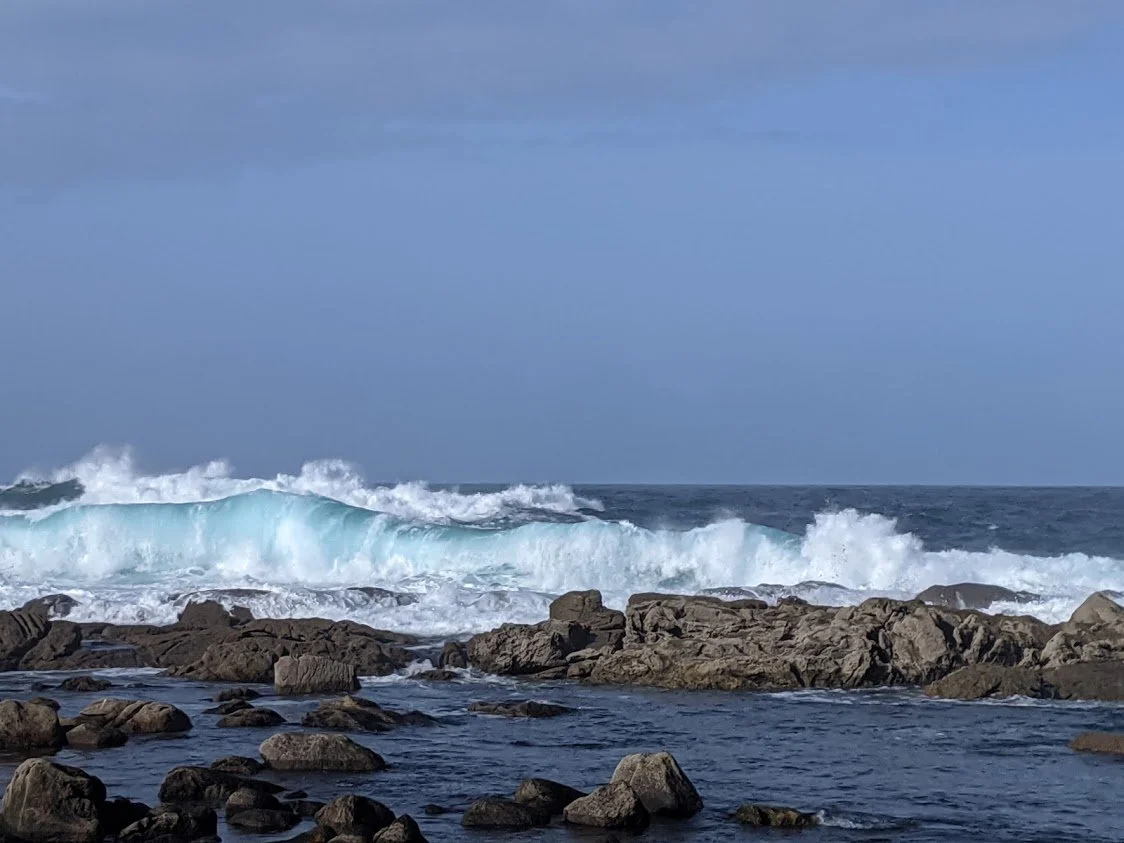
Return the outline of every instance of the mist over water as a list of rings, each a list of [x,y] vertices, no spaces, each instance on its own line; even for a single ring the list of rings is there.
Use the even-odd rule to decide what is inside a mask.
[[[0,500],[0,603],[11,607],[40,594],[63,591],[79,600],[75,619],[170,622],[185,602],[202,592],[228,603],[247,605],[259,616],[326,616],[430,635],[464,634],[508,621],[539,621],[552,597],[569,589],[599,588],[610,604],[622,605],[633,592],[655,590],[691,593],[731,587],[749,588],[768,601],[792,593],[823,604],[850,604],[872,596],[911,597],[931,585],[978,581],[1038,595],[1030,604],[992,607],[1060,621],[1093,590],[1124,590],[1124,546],[1119,553],[1089,552],[1088,525],[1115,516],[1124,503],[1116,494],[1091,507],[1071,490],[1054,490],[1053,518],[1073,536],[1053,537],[1040,552],[1007,549],[985,542],[1017,533],[1021,520],[1041,519],[1041,490],[1026,491],[1026,505],[1017,506],[1018,490],[983,491],[875,489],[836,490],[822,510],[807,510],[821,489],[605,487],[593,494],[560,485],[475,489],[434,488],[421,483],[371,485],[345,461],[307,463],[297,475],[238,479],[226,462],[216,461],[177,473],[150,475],[137,471],[130,453],[100,449],[78,462],[41,476],[24,476]],[[885,512],[906,513],[933,534],[924,540]],[[746,510],[768,513],[769,525],[746,519]],[[71,489],[70,499],[57,500],[57,489]]]

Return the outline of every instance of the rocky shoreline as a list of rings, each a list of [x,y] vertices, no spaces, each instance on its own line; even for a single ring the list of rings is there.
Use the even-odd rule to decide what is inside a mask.
[[[518,679],[695,690],[863,689],[919,685],[932,698],[976,699],[1012,696],[1064,700],[1124,701],[1124,609],[1105,594],[1094,594],[1063,624],[913,601],[875,599],[845,608],[813,606],[791,597],[771,606],[757,600],[659,594],[635,594],[623,612],[607,608],[596,591],[567,593],[550,604],[549,618],[538,624],[508,624],[462,641],[428,642],[359,624],[321,620],[258,620],[210,601],[189,605],[173,626],[121,626],[67,621],[65,598],[45,598],[0,615],[0,669],[27,671],[65,671],[150,667],[180,679],[210,683],[272,684],[278,699],[293,696],[320,699],[297,723],[256,702],[257,690],[232,686],[215,697],[216,728],[265,731],[256,757],[217,758],[208,766],[181,765],[167,772],[155,807],[132,801],[127,794],[110,798],[99,778],[39,756],[68,747],[88,752],[113,750],[141,737],[184,734],[194,727],[189,715],[167,702],[96,697],[74,717],[60,716],[60,706],[48,697],[0,701],[0,751],[23,758],[0,804],[0,841],[90,843],[109,838],[137,843],[215,840],[220,812],[239,834],[281,834],[312,818],[314,826],[293,839],[312,843],[409,843],[425,839],[415,820],[375,800],[351,794],[320,802],[271,781],[269,775],[332,772],[375,776],[388,766],[380,754],[348,737],[437,725],[435,718],[416,711],[394,712],[356,694],[361,676],[386,676],[428,656],[436,668],[420,675],[431,682],[455,678],[465,668]],[[664,823],[685,819],[702,808],[702,797],[670,753],[626,755],[604,785],[587,793],[549,779],[527,778],[511,797],[485,796],[462,809],[466,828],[508,830],[564,823],[629,834],[642,833],[655,818]],[[817,816],[788,808],[747,803],[730,815],[729,823],[809,827]],[[565,716],[572,709],[535,700],[474,703],[466,709],[483,715],[524,718]],[[1119,734],[1084,734],[1073,739],[1075,751],[1120,754],[1124,747]],[[74,674],[53,688],[69,693],[99,695],[110,689],[102,679]]]

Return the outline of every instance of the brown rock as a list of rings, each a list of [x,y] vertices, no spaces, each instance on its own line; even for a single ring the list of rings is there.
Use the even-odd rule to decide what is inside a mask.
[[[256,759],[240,756],[228,756],[217,760],[211,764],[211,770],[226,772],[245,777],[251,777],[266,769],[266,765]]]
[[[647,828],[650,822],[650,816],[639,797],[627,783],[617,782],[596,789],[589,795],[571,802],[563,812],[565,821],[572,824],[617,830],[640,832]]]
[[[539,674],[552,668],[566,668],[566,656],[588,647],[596,637],[589,628],[573,622],[547,621],[538,625],[504,624],[498,629],[472,637],[467,644],[469,660],[475,666],[487,672],[505,675],[526,675]]]
[[[561,705],[531,701],[523,701],[485,702],[481,701],[470,704],[467,710],[473,713],[508,717],[513,718],[550,718],[574,712],[575,709]]]
[[[1069,624],[1115,624],[1124,623],[1124,609],[1106,593],[1102,591],[1094,593],[1079,606],[1070,617]]]
[[[577,799],[582,798],[587,794],[565,785],[546,779],[532,778],[522,782],[514,795],[514,801],[521,804],[530,805],[552,816],[560,815],[568,805]]]
[[[191,841],[216,840],[217,816],[214,809],[200,804],[184,805],[159,805],[146,816],[125,827],[118,835],[120,843],[187,843]]]
[[[361,772],[383,770],[386,766],[385,761],[376,753],[340,734],[300,733],[278,733],[261,744],[260,753],[271,768],[278,770],[337,771]]]
[[[30,610],[0,611],[0,670],[16,670],[23,656],[48,634],[51,625],[46,610],[39,609]]]
[[[217,807],[223,806],[234,792],[246,788],[273,793],[281,792],[283,788],[270,782],[253,779],[226,771],[199,767],[183,766],[174,769],[167,774],[160,787],[159,796],[161,802],[174,804],[197,803]]]
[[[1118,755],[1124,755],[1124,733],[1085,732],[1079,735],[1069,744],[1074,751],[1100,753]]]
[[[321,702],[316,710],[307,713],[301,720],[304,727],[342,731],[384,732],[400,726],[411,725],[432,725],[437,723],[435,719],[417,711],[403,714],[384,709],[373,701],[349,695],[341,699]]]
[[[66,733],[67,744],[73,747],[87,749],[122,747],[127,741],[129,737],[119,729],[111,726],[99,727],[86,723],[80,723]]]
[[[264,834],[274,834],[291,829],[300,822],[300,817],[294,813],[286,810],[276,810],[257,808],[248,808],[227,817],[227,824],[235,828],[253,833]]]
[[[377,832],[391,825],[395,819],[393,811],[381,803],[363,796],[353,795],[346,795],[331,801],[315,814],[316,823],[333,837],[341,835],[352,835],[369,840]]]
[[[29,651],[25,653],[20,661],[20,670],[37,670],[50,669],[60,666],[60,662],[77,651],[82,643],[82,635],[78,625],[65,621],[52,621],[46,633]]]
[[[693,816],[703,808],[703,802],[697,791],[672,755],[666,752],[650,754],[635,754],[627,756],[619,763],[611,779],[612,783],[622,782],[628,784],[650,814],[682,818]]]
[[[18,767],[4,794],[0,810],[3,826],[9,833],[32,843],[99,843],[103,834],[101,815],[106,799],[105,787],[100,780],[76,768],[55,764],[44,759],[29,759]]]
[[[65,743],[65,733],[60,723],[56,708],[46,704],[25,703],[12,700],[0,701],[0,751],[16,751],[36,749],[56,749]]]
[[[58,686],[60,690],[79,693],[85,693],[102,692],[112,687],[112,683],[107,680],[97,678],[90,676],[77,676],[65,680]]]
[[[416,822],[408,815],[404,814],[384,829],[375,835],[373,843],[428,843]]]
[[[229,628],[235,626],[235,621],[230,612],[219,602],[211,600],[207,600],[200,602],[189,602],[180,614],[176,626],[187,629],[204,629]]]
[[[216,725],[221,728],[273,728],[287,722],[280,714],[270,709],[252,707],[233,712],[221,718]]]
[[[532,806],[521,804],[502,797],[487,797],[478,800],[472,804],[462,818],[461,825],[467,828],[489,828],[515,830],[527,829],[549,824],[549,814]]]
[[[99,727],[114,727],[127,734],[150,734],[183,732],[192,729],[192,723],[184,712],[172,705],[160,702],[105,698],[90,705],[81,711],[76,720],[81,723],[87,723]]]
[[[450,641],[445,644],[438,658],[438,668],[456,668],[463,669],[469,666],[467,649],[466,645],[460,642]]]
[[[819,820],[815,815],[805,813],[789,808],[751,804],[740,806],[734,817],[740,822],[746,825],[762,827],[793,828],[808,828],[819,824]]]
[[[283,695],[300,695],[339,692],[352,692],[360,687],[354,666],[323,657],[307,656],[285,656],[279,659],[274,667],[274,682],[276,693]]]

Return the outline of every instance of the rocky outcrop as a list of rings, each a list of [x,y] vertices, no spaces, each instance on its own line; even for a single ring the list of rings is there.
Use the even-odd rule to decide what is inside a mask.
[[[105,698],[85,707],[75,719],[79,723],[84,723],[96,728],[115,728],[126,734],[152,734],[184,732],[192,728],[191,720],[183,711],[172,705],[160,702]]]
[[[305,656],[282,656],[274,666],[274,685],[276,693],[280,695],[304,695],[354,691],[359,689],[359,682],[354,665],[318,656],[303,655]]]
[[[325,831],[328,837],[350,835],[369,840],[378,832],[392,824],[396,818],[393,811],[381,803],[363,796],[353,795],[346,795],[333,800],[320,809],[315,816],[316,824]]]
[[[586,646],[595,649],[618,649],[623,640],[625,628],[625,616],[622,612],[606,608],[603,604],[601,592],[595,590],[565,593],[551,603],[549,609],[549,618],[555,621],[576,623],[590,630],[592,638]]]
[[[651,754],[636,754],[627,756],[620,761],[610,782],[628,784],[650,814],[680,818],[687,818],[699,812],[703,806],[702,800],[692,783],[682,770],[673,756],[665,751]]]
[[[0,703],[0,751],[23,751],[41,749],[56,749],[62,746],[65,740],[65,733],[59,719],[56,708],[45,704],[5,700]]]
[[[1079,698],[1091,693],[1115,693],[1105,674],[1084,667],[1080,680],[1059,670],[1072,664],[1124,662],[1124,610],[1101,594],[1090,599],[1069,622],[1056,627],[1028,617],[989,615],[977,611],[878,598],[848,608],[812,606],[796,599],[769,606],[756,599],[723,600],[712,596],[634,595],[628,603],[621,640],[597,647],[599,628],[618,622],[594,591],[566,594],[553,603],[551,619],[535,625],[509,624],[470,639],[467,648],[472,665],[488,672],[539,678],[570,678],[598,684],[639,684],[673,688],[743,689],[855,688],[894,685],[927,685],[966,667],[1013,668],[1029,671],[1025,676],[1011,674],[1008,684],[1016,687],[1028,677],[1044,677],[1061,698]],[[995,591],[975,598],[1010,597]],[[963,599],[965,585],[949,587]]]
[[[550,718],[572,713],[575,709],[565,706],[528,700],[529,701],[477,702],[471,703],[467,710],[473,713],[507,717],[512,718]]]
[[[438,722],[433,718],[416,711],[403,714],[384,709],[374,702],[363,698],[348,695],[339,700],[330,700],[321,702],[316,710],[306,713],[301,722],[305,727],[340,731],[371,732],[385,732],[401,726],[412,725],[433,725]]]
[[[106,790],[101,781],[79,769],[56,764],[43,759],[30,759],[18,767],[4,793],[0,813],[4,830],[22,840],[47,843],[98,843],[103,835],[102,814],[106,800]]]
[[[1075,751],[1120,755],[1124,755],[1124,733],[1087,732],[1079,735],[1070,743],[1070,748]]]
[[[997,699],[1018,696],[1036,699],[1124,701],[1124,661],[1070,663],[1054,668],[1009,668],[993,665],[975,665],[959,669],[925,687],[925,693],[933,697],[964,700]]]
[[[748,826],[785,828],[792,829],[807,828],[820,824],[816,815],[802,812],[791,808],[751,804],[742,805],[736,812],[734,817],[741,823]]]
[[[339,734],[301,733],[280,733],[271,737],[260,745],[260,754],[270,767],[276,770],[299,771],[339,771],[354,772],[377,771],[386,768],[385,761],[376,753]]]
[[[562,814],[565,808],[577,799],[582,798],[587,794],[565,785],[546,779],[532,778],[524,781],[520,784],[514,795],[514,802],[530,806],[553,817]]]
[[[565,809],[563,814],[565,821],[572,824],[624,831],[639,832],[647,828],[650,823],[650,816],[639,797],[627,783],[617,782],[598,788],[587,796],[571,802]]]
[[[523,804],[501,797],[487,797],[474,801],[462,818],[461,825],[466,828],[519,830],[548,825],[551,816],[547,813],[533,806]]]

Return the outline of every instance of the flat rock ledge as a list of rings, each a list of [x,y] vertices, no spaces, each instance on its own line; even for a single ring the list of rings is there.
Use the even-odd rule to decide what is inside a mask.
[[[680,689],[781,690],[812,688],[842,689],[908,685],[929,686],[931,695],[967,699],[1016,695],[1061,699],[1124,699],[1124,609],[1102,592],[1091,596],[1066,623],[1053,625],[1031,617],[988,614],[974,610],[879,598],[848,607],[813,606],[792,598],[772,607],[759,600],[661,594],[634,594],[623,613],[604,608],[599,591],[564,594],[551,605],[549,619],[537,624],[507,624],[469,639],[463,650],[471,666],[490,673],[539,679],[572,679],[594,684],[641,685]]]

